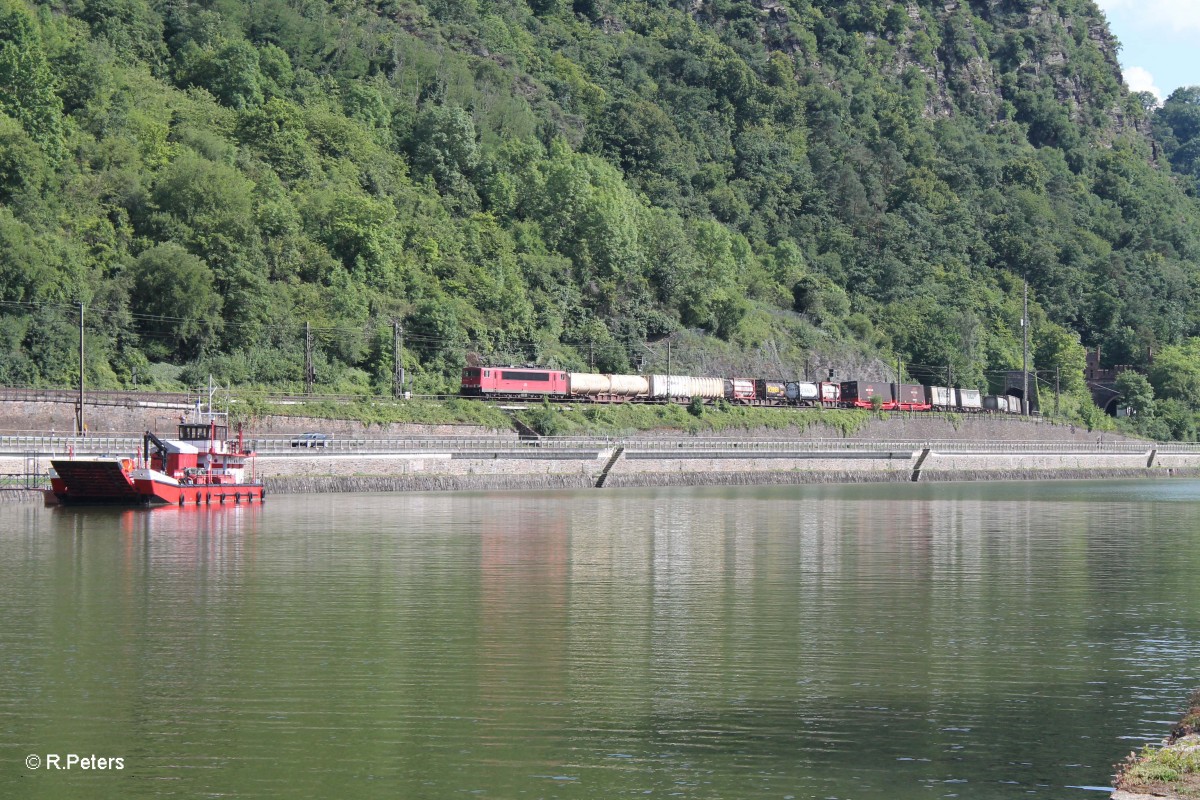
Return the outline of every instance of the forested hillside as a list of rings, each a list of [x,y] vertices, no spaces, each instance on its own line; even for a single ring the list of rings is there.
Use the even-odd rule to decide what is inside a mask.
[[[795,374],[805,366],[879,372],[899,356],[915,378],[953,374],[956,384],[983,387],[995,371],[1021,367],[1021,280],[1029,277],[1034,363],[1078,387],[1084,346],[1102,345],[1108,362],[1142,364],[1151,348],[1180,356],[1200,332],[1200,205],[1200,92],[1180,90],[1162,111],[1123,88],[1107,26],[1091,0],[688,0],[385,0],[210,2],[171,0],[0,1],[0,384],[66,384],[73,380],[78,301],[84,302],[90,386],[169,385],[213,373],[223,382],[295,388],[304,382],[305,325],[309,325],[319,391],[391,391],[394,320],[403,326],[406,364],[418,392],[451,388],[465,358],[618,371],[665,368],[662,338],[671,333],[676,368]]]

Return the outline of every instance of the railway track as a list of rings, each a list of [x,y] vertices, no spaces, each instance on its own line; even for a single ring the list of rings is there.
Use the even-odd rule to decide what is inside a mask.
[[[122,390],[84,390],[84,405],[134,407],[194,408],[197,403],[207,403],[207,395],[199,392],[169,392]],[[76,404],[80,393],[75,389],[51,388],[0,387],[0,402],[42,402]],[[276,393],[258,395],[268,402],[283,404],[296,404],[325,401],[340,402],[352,402],[366,400],[390,400],[390,398],[347,395],[316,395]],[[234,397],[231,402],[238,402]]]

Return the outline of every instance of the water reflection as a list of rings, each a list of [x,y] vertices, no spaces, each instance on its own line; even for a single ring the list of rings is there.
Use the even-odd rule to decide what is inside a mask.
[[[1183,695],[1200,680],[1200,602],[1194,592],[1197,483],[832,487],[274,498],[266,507],[82,512],[0,508],[0,762],[13,763],[31,747],[114,748],[138,766],[120,783],[122,797],[161,795],[431,797],[456,795],[609,797],[643,793],[714,797],[1078,797],[1105,783],[1125,749],[1164,734]],[[47,796],[85,789],[82,777],[69,774]],[[17,785],[0,770],[0,794]]]

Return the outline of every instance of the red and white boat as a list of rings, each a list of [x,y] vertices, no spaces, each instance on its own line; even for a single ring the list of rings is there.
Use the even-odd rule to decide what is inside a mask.
[[[228,440],[228,426],[217,422],[214,414],[205,422],[180,422],[177,439],[162,439],[147,430],[143,448],[136,458],[99,457],[56,459],[51,461],[51,493],[61,503],[71,505],[128,505],[139,506],[261,503],[265,495],[263,484],[253,474],[253,453],[245,448],[240,429],[235,440]]]

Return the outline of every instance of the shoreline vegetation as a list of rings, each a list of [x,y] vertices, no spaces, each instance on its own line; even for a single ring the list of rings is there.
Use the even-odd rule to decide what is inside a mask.
[[[496,431],[527,430],[541,436],[720,435],[766,432],[803,436],[816,429],[829,436],[856,437],[874,422],[926,420],[948,425],[952,432],[972,423],[984,420],[1011,425],[1035,425],[1042,430],[1053,428],[1082,434],[1138,438],[1137,433],[1119,428],[1107,414],[1084,422],[1076,414],[1028,418],[984,413],[875,411],[867,409],[798,408],[737,405],[721,400],[711,404],[688,405],[639,403],[612,404],[577,402],[514,401],[510,403],[495,403],[457,397],[395,401],[371,398],[348,402],[343,399],[315,399],[311,402],[282,404],[240,393],[230,409],[230,418],[252,428],[265,417],[355,422],[368,428],[395,425],[476,425]]]
[[[1148,800],[1155,798],[1170,800],[1195,800],[1200,797],[1200,689],[1193,691],[1188,700],[1188,709],[1179,723],[1160,746],[1147,745],[1138,753],[1132,753],[1120,766],[1114,782],[1115,789],[1111,800]]]
[[[459,424],[478,425],[496,430],[512,430],[514,420],[542,436],[616,435],[663,430],[691,435],[759,429],[801,432],[818,425],[831,429],[843,436],[852,436],[871,420],[883,418],[881,412],[843,409],[803,409],[735,406],[723,401],[709,406],[686,406],[670,404],[600,404],[521,401],[503,405],[459,398],[440,400],[415,399],[402,402],[363,401],[350,403],[328,400],[286,406],[265,402],[240,402],[236,416],[252,425],[254,418],[265,415],[353,421],[366,425],[411,424]],[[942,418],[961,418],[952,414]]]

